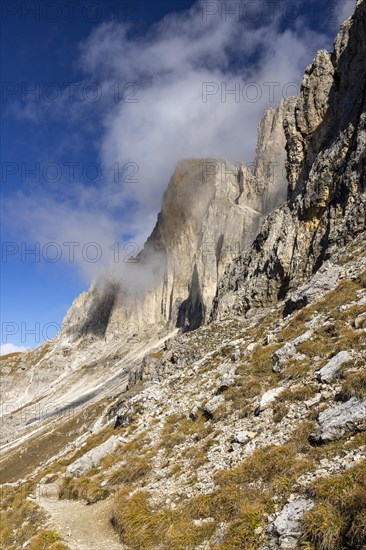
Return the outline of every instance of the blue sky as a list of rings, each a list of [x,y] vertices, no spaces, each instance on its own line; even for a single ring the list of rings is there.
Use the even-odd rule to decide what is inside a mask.
[[[211,156],[250,163],[253,159],[257,124],[265,109],[274,106],[282,96],[296,94],[304,69],[319,48],[330,49],[340,21],[352,12],[354,1],[330,2],[326,0],[278,0],[271,5],[261,0],[236,2],[175,0],[99,1],[22,1],[2,2],[1,22],[2,114],[1,136],[2,190],[2,276],[1,315],[3,352],[14,346],[33,347],[54,335],[73,299],[106,269],[123,270],[123,261],[141,248],[155,221],[162,195],[177,159],[189,156]]]

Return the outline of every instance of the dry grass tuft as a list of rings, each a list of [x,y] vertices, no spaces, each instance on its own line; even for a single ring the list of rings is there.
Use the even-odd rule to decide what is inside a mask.
[[[92,504],[98,501],[103,500],[108,497],[110,493],[108,489],[100,486],[102,479],[99,477],[88,477],[85,476],[77,478],[69,477],[64,478],[63,482],[59,490],[59,499],[78,500],[84,500],[88,504]]]
[[[253,351],[251,357],[251,362],[253,369],[256,374],[263,375],[267,375],[272,373],[273,363],[273,356],[275,352],[281,347],[281,344],[270,344],[265,346],[260,344],[257,345]]]
[[[281,394],[277,397],[277,401],[281,403],[289,403],[300,402],[305,401],[311,398],[316,394],[318,390],[318,386],[308,384],[308,385],[299,386],[295,387],[291,387],[287,388],[281,392]]]
[[[119,533],[123,542],[133,550],[152,550],[158,548],[169,550],[173,548],[179,550],[192,549],[212,535],[215,525],[212,521],[201,525],[195,525],[183,509],[176,510],[160,509],[154,508],[150,502],[148,493],[139,491],[129,497],[128,490],[121,490],[116,496],[112,519],[112,523]]]
[[[264,483],[268,486],[273,485],[280,485],[285,478],[289,482],[308,470],[312,463],[308,458],[298,456],[296,448],[291,443],[277,446],[270,446],[263,449],[258,449],[238,466],[230,470],[219,472],[216,477],[218,485],[233,484],[237,486],[242,486],[251,483],[256,483],[260,482]]]
[[[342,394],[348,399],[355,396],[355,397],[364,398],[366,397],[366,373],[364,369],[360,368],[360,370],[356,372],[345,373],[345,379],[342,384]]]
[[[56,532],[48,530],[41,530],[37,535],[31,542],[29,546],[26,547],[30,550],[67,550],[68,548],[62,541],[60,536]]]
[[[19,550],[26,541],[32,540],[31,544],[26,547],[35,550],[67,550],[68,547],[62,543],[59,535],[51,531],[43,530],[39,531],[39,527],[44,524],[45,516],[42,510],[34,503],[27,499],[32,487],[28,484],[17,487],[5,486],[1,487],[1,505],[0,512],[1,516],[0,529],[0,547],[9,550]]]
[[[311,489],[311,495],[315,500],[315,507],[305,515],[304,528],[305,538],[315,545],[316,550],[341,550],[346,547],[355,550],[362,550],[365,546],[366,540],[366,462],[365,460],[354,467],[342,473],[318,480],[314,483]]]
[[[2,361],[18,357],[23,352],[13,352],[8,354],[0,356],[0,361]]]
[[[161,432],[159,447],[164,449],[169,453],[177,446],[185,442],[190,436],[194,435],[196,440],[201,440],[212,432],[213,428],[211,423],[206,419],[203,413],[200,413],[194,421],[185,415],[176,413],[171,415],[166,419],[165,424]]]
[[[138,456],[133,458],[133,460],[127,460],[124,465],[117,470],[112,473],[108,480],[111,485],[129,484],[134,483],[141,480],[147,476],[150,471],[150,461],[148,457],[144,456]]]

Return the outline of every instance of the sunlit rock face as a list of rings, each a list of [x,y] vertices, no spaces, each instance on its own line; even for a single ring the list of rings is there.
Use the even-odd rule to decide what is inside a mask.
[[[259,126],[257,156],[253,171],[244,165],[234,166],[225,160],[211,159],[185,159],[178,163],[163,198],[156,225],[136,261],[123,266],[120,273],[114,273],[113,282],[102,281],[75,301],[65,320],[62,333],[77,338],[87,335],[109,339],[130,329],[132,322],[138,331],[150,324],[188,329],[196,328],[209,319],[218,284],[228,264],[250,245],[259,230],[264,216],[286,200],[288,184],[285,175],[285,136],[283,121],[289,109],[293,109],[295,98],[289,98],[282,101],[276,110],[270,109],[266,112]]]
[[[354,15],[343,24],[335,42],[332,54],[321,50],[306,71],[299,96],[284,118],[287,158],[286,162],[289,185],[289,199],[286,204],[272,212],[265,220],[251,248],[245,251],[230,265],[221,281],[213,310],[212,319],[219,319],[234,311],[241,315],[254,307],[262,307],[283,298],[314,273],[341,247],[346,245],[366,227],[366,11],[366,2],[359,2]]]

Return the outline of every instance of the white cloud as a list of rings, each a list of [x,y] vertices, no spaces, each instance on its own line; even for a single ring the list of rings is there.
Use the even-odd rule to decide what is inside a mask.
[[[352,15],[355,9],[356,0],[337,0],[334,9],[334,16],[336,20],[337,26],[338,27],[347,19]]]
[[[234,162],[253,162],[258,122],[267,106],[274,107],[283,96],[294,93],[296,86],[287,88],[289,83],[297,83],[298,90],[303,72],[316,50],[324,45],[326,38],[305,28],[299,23],[297,31],[281,31],[279,21],[256,28],[229,18],[224,22],[217,16],[204,23],[199,5],[182,14],[171,14],[142,37],[131,37],[127,27],[113,23],[103,24],[95,30],[81,48],[81,66],[96,80],[102,78],[106,88],[113,86],[114,82],[136,82],[139,87],[138,103],[122,102],[107,115],[101,149],[102,160],[109,166],[116,162],[121,165],[130,160],[139,166],[138,183],[125,181],[120,199],[138,201],[141,217],[155,213],[159,208],[161,196],[177,161],[185,157],[211,157],[226,158]],[[213,83],[216,93],[203,100],[204,83]],[[236,87],[239,92],[237,97],[228,92]],[[257,101],[252,101],[256,90],[259,96]],[[276,90],[273,98],[270,93],[270,89]]]
[[[7,343],[5,344],[1,344],[0,347],[0,354],[1,356],[17,352],[23,352],[27,350],[28,348],[21,346],[15,345],[11,343]]]
[[[55,198],[48,194],[33,196],[27,196],[23,194],[17,194],[14,200],[5,203],[5,218],[13,220],[13,232],[22,234],[26,233],[28,248],[36,251],[29,261],[43,261],[51,263],[61,261],[77,266],[83,278],[89,282],[97,277],[113,262],[115,256],[113,244],[118,241],[120,226],[116,220],[106,212],[101,211],[98,205],[97,191],[88,190],[78,186],[73,190],[74,198],[77,202],[73,205],[65,201],[58,202]],[[18,215],[20,205],[27,207],[23,209],[21,217]],[[27,258],[24,253],[25,262]]]

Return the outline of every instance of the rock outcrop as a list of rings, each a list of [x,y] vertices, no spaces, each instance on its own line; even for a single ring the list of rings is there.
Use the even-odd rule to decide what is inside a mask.
[[[274,528],[279,537],[279,544],[280,548],[298,548],[299,540],[302,530],[302,522],[304,514],[314,506],[314,503],[308,499],[300,497],[287,503],[278,515],[274,522]]]
[[[117,449],[119,442],[117,436],[111,436],[110,438],[100,445],[94,448],[87,452],[80,458],[74,462],[69,465],[66,470],[66,475],[75,476],[81,476],[87,471],[99,464],[102,459],[106,456],[112,453]]]
[[[241,315],[253,307],[262,307],[285,297],[289,291],[293,291],[319,269],[339,246],[344,246],[366,228],[366,46],[364,38],[366,31],[365,2],[359,2],[353,17],[344,23],[334,45],[333,53],[319,52],[312,64],[307,68],[300,93],[293,110],[288,113],[284,121],[287,155],[287,171],[289,183],[289,201],[267,217],[250,250],[239,256],[226,271],[221,281],[213,310],[212,319],[220,319],[233,309]],[[306,304],[299,301],[299,307]]]
[[[354,397],[344,403],[331,407],[320,413],[318,419],[318,425],[316,429],[310,436],[311,441],[318,444],[322,444],[337,440],[348,435],[353,435],[359,431],[364,431],[366,428],[366,399],[359,399]]]
[[[256,156],[253,170],[253,174],[257,177],[267,178],[268,184],[262,196],[262,212],[271,212],[278,206],[287,200],[288,181],[286,171],[287,156],[286,151],[286,137],[284,125],[287,118],[294,110],[297,98],[292,96],[282,99],[276,109],[268,109],[265,113],[259,125],[258,132],[258,140],[256,150]]]
[[[340,351],[336,356],[332,357],[330,361],[323,367],[318,371],[315,374],[317,378],[320,382],[329,383],[335,378],[340,376],[342,371],[342,365],[347,362],[351,361],[352,357],[350,353],[346,351]]]

